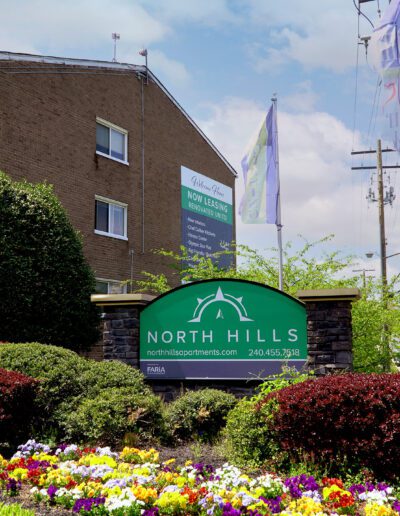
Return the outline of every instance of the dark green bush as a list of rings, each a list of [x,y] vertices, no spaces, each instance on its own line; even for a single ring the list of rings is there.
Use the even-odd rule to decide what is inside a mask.
[[[150,409],[151,403],[156,404],[155,398],[150,389],[145,385],[142,373],[127,365],[116,361],[104,362],[97,362],[83,358],[72,351],[60,347],[35,343],[28,344],[0,344],[0,367],[11,370],[20,372],[40,380],[35,407],[36,416],[35,429],[38,436],[51,434],[53,438],[63,439],[67,430],[71,433],[67,421],[72,413],[82,411],[82,404],[90,398],[94,398],[106,389],[123,388],[124,400],[128,394],[136,399],[135,403],[143,402],[144,414]],[[156,407],[156,415],[149,418],[149,425],[156,421],[160,409]],[[79,435],[83,441],[86,434],[89,439],[91,434],[82,431]],[[123,413],[119,406],[120,419]],[[114,428],[112,423],[109,428]]]
[[[272,466],[282,468],[286,465],[288,457],[281,447],[275,428],[274,419],[278,409],[278,403],[273,399],[267,403],[262,402],[272,393],[276,393],[289,386],[301,383],[310,378],[309,374],[300,373],[291,368],[284,367],[282,373],[271,376],[258,386],[256,394],[249,399],[244,399],[228,414],[226,428],[224,432],[225,438],[225,444],[229,451],[229,456],[234,463],[240,466],[253,466],[257,467],[268,464]]]
[[[65,426],[67,437],[74,441],[115,445],[123,439],[125,434],[135,434],[140,442],[153,439],[163,435],[165,428],[162,413],[162,404],[161,399],[153,394],[148,393],[144,395],[135,393],[129,388],[112,388],[101,391],[94,399],[86,398],[82,400],[77,409],[66,415]]]
[[[12,181],[8,176],[0,171],[0,310],[1,316],[0,341],[19,342],[37,341],[77,349],[88,347],[98,339],[98,312],[90,301],[90,296],[94,291],[94,276],[83,255],[81,239],[69,221],[66,212],[54,194],[51,186],[44,184],[17,183]]]
[[[167,420],[172,434],[175,438],[183,441],[197,438],[203,441],[213,441],[225,423],[225,419],[229,411],[233,408],[236,403],[235,397],[228,393],[214,389],[205,389],[203,390],[187,392],[170,404],[167,408]]]
[[[95,397],[102,389],[117,387],[129,387],[132,394],[146,394],[151,392],[150,388],[144,383],[144,376],[139,370],[121,362],[115,361],[109,361],[97,362],[93,361],[87,362],[87,367],[79,378],[84,390],[85,397]]]
[[[234,407],[227,417],[226,427],[224,431],[225,439],[225,444],[231,461],[235,464],[242,467],[244,466],[259,467],[269,462],[276,462],[280,460],[281,450],[273,428],[273,416],[276,409],[277,405],[265,404],[261,410],[257,410],[256,404],[253,400],[243,399]]]

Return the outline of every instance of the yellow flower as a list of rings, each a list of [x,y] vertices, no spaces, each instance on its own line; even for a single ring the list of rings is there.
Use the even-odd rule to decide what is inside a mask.
[[[186,509],[187,503],[187,498],[183,495],[178,492],[165,492],[160,496],[156,502],[158,507],[162,509],[166,508],[171,509]]]
[[[115,460],[111,457],[106,455],[100,456],[93,454],[87,454],[89,455],[82,456],[79,460],[79,464],[81,464],[87,466],[102,465],[106,465],[112,468],[116,468],[117,464]]]
[[[57,456],[53,455],[49,455],[45,453],[37,453],[39,454],[35,454],[31,457],[35,460],[44,461],[50,462],[48,463],[54,464],[58,462],[59,460]]]
[[[120,496],[122,493],[122,491],[120,487],[119,486],[115,486],[111,488],[102,488],[101,492],[101,496],[107,496],[105,497],[114,496]]]
[[[368,502],[365,507],[365,512],[366,516],[397,516],[395,515],[399,514],[390,507],[384,505],[380,505],[376,502]]]
[[[303,516],[314,516],[318,515],[323,514],[323,507],[321,503],[315,501],[311,498],[307,497],[303,497],[291,502],[288,507],[292,516],[296,513],[300,514]]]
[[[131,465],[128,463],[120,463],[117,468],[118,470],[119,471],[123,473],[127,473],[131,471]]]
[[[27,479],[28,470],[24,468],[16,468],[11,472],[10,471],[9,476],[14,479],[19,480],[23,480]]]
[[[173,458],[171,459],[170,459],[166,461],[163,462],[163,465],[167,466],[174,463],[176,460],[177,459]]]
[[[151,499],[156,499],[157,497],[157,491],[153,488],[146,488],[142,486],[133,486],[131,490],[134,495],[136,498],[145,502],[149,501]]]

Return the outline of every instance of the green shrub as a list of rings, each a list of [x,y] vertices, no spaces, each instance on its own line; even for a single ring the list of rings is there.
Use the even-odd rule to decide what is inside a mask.
[[[94,290],[94,276],[83,255],[81,239],[69,221],[66,212],[48,184],[14,183],[7,175],[0,171],[0,310],[1,316],[0,341],[19,342],[37,341],[77,349],[88,347],[97,340],[99,320],[97,311],[89,299]]]
[[[144,383],[144,376],[139,370],[119,361],[114,360],[112,361],[105,361],[99,362],[91,361],[87,361],[87,367],[81,375],[80,381],[83,386],[86,397],[94,397],[101,391],[106,388],[123,387],[129,387],[132,394],[146,394],[151,392],[150,388]]]
[[[282,468],[289,458],[282,448],[275,430],[274,418],[277,412],[278,405],[275,399],[263,404],[262,401],[271,394],[291,385],[301,383],[310,378],[308,374],[300,373],[293,369],[285,367],[281,373],[270,377],[258,386],[256,394],[249,399],[242,399],[228,415],[226,427],[224,432],[225,440],[225,445],[228,449],[228,455],[234,463],[240,466],[247,466],[258,467],[267,464]]]
[[[147,397],[154,403],[154,397],[151,391],[144,382],[144,378],[141,372],[125,364],[116,361],[104,362],[97,362],[83,358],[72,351],[60,347],[36,343],[28,344],[0,344],[0,367],[19,372],[40,380],[36,403],[36,414],[35,429],[38,436],[51,436],[55,439],[65,438],[65,433],[68,426],[66,422],[70,414],[81,409],[82,400],[95,397],[106,389],[123,388],[132,396]]]
[[[227,417],[226,427],[224,431],[226,448],[231,461],[238,466],[260,467],[268,462],[278,462],[281,450],[276,438],[273,428],[273,415],[277,405],[264,405],[262,410],[257,410],[257,406],[253,400],[243,399],[232,410]]]
[[[198,438],[203,441],[213,441],[225,423],[225,419],[229,411],[233,408],[236,403],[235,397],[231,394],[215,389],[205,389],[203,390],[187,392],[170,404],[167,408],[167,420],[172,434],[175,438],[183,441],[195,438]]]
[[[114,387],[100,392],[94,399],[88,398],[83,399],[77,408],[66,416],[65,427],[68,438],[79,442],[114,445],[121,441],[127,433],[137,435],[140,442],[153,439],[162,435],[164,431],[164,422],[162,414],[162,403],[159,397],[149,393],[144,395],[135,393],[129,388],[120,388]]]

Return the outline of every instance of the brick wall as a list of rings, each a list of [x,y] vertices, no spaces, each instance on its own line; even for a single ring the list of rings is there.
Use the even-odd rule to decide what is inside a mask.
[[[9,74],[3,73],[0,85],[0,168],[16,180],[26,179],[32,182],[45,180],[54,185],[55,192],[67,210],[73,225],[82,233],[85,253],[97,277],[118,280],[129,279],[131,274],[131,250],[133,250],[133,277],[138,278],[142,270],[171,274],[168,259],[154,255],[151,250],[162,247],[178,251],[181,240],[180,215],[180,167],[183,165],[234,188],[234,176],[224,162],[162,90],[153,82],[143,86],[136,73],[104,69],[96,70],[70,66],[54,65],[37,62],[33,63],[2,61],[0,65],[2,71],[14,71]],[[128,242],[94,234],[94,202],[95,194],[128,204]],[[95,154],[96,116],[128,130],[128,166]],[[142,118],[141,114],[142,88],[144,95],[145,188],[144,219],[142,215]],[[52,73],[14,74],[33,69]],[[142,227],[145,222],[144,253],[142,247]],[[71,74],[75,71],[88,73]]]

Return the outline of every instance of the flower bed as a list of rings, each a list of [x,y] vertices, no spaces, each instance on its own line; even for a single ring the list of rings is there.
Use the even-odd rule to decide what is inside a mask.
[[[108,448],[80,448],[75,445],[63,445],[55,450],[34,441],[29,441],[8,461],[0,457],[0,489],[11,496],[16,495],[23,486],[29,486],[31,496],[40,502],[57,507],[70,509],[74,514],[128,516],[197,515],[234,516],[241,514],[251,516],[278,514],[285,516],[339,514],[374,516],[397,516],[400,511],[400,503],[394,495],[393,489],[384,483],[344,485],[341,480],[325,478],[318,482],[311,476],[301,475],[284,479],[270,473],[265,473],[255,478],[245,475],[237,468],[228,464],[216,469],[209,465],[188,463],[181,467],[174,467],[174,459],[160,463],[158,451],[126,448],[120,453],[114,453]]]

